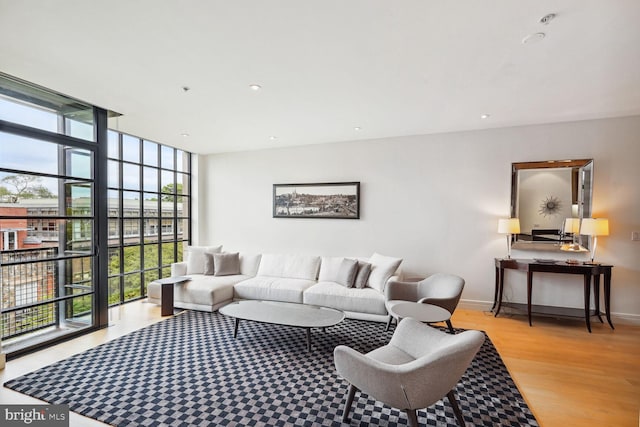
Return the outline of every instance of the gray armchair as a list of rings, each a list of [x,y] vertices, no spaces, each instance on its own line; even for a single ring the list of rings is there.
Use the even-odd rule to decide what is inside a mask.
[[[419,282],[408,282],[390,281],[387,285],[385,290],[386,296],[386,306],[388,313],[393,305],[403,301],[407,301],[420,302],[439,306],[447,310],[453,314],[458,304],[464,287],[465,281],[460,277],[455,275],[442,273],[437,273]],[[447,319],[446,323],[451,333],[454,333],[451,321]],[[390,314],[387,325],[387,331],[391,324],[393,318]]]
[[[350,409],[356,391],[359,390],[386,404],[403,410],[407,415],[410,426],[418,426],[416,410],[428,407],[446,395],[453,409],[459,424],[465,426],[464,419],[455,399],[453,390],[484,341],[484,333],[477,331],[466,331],[456,335],[451,335],[430,327],[412,318],[404,318],[398,325],[389,344],[363,355],[348,346],[337,346],[334,351],[335,364],[338,374],[350,382],[343,413],[343,422],[348,422]]]

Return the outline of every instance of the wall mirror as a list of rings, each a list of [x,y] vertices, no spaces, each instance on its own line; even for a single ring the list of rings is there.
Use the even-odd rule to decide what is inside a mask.
[[[511,216],[520,220],[521,233],[514,237],[513,247],[518,249],[567,250],[585,251],[588,247],[588,239],[565,227],[568,218],[581,219],[591,217],[592,211],[593,159],[580,159],[578,160],[558,160],[512,163]]]

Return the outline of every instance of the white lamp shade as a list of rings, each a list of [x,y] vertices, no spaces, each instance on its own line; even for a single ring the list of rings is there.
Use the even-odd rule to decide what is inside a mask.
[[[516,234],[520,233],[520,224],[518,218],[511,218],[509,219],[499,219],[498,228],[498,233],[503,234]]]
[[[584,235],[597,236],[609,236],[609,226],[608,219],[598,218],[584,218],[581,223],[580,233]]]
[[[564,232],[567,233],[577,234],[580,230],[580,218],[567,218],[565,219],[564,228]]]

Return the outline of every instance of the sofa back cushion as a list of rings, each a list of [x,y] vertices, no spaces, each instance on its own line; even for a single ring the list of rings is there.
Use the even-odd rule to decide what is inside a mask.
[[[398,269],[402,261],[401,258],[390,257],[374,253],[369,260],[371,266],[371,270],[368,281],[368,286],[379,291],[379,292],[384,293],[385,287],[388,280]]]
[[[328,257],[324,256],[321,258],[321,262],[320,269],[318,279],[319,282],[335,282],[343,260],[346,258],[344,257]]]
[[[264,276],[312,280],[316,280],[320,263],[320,257],[314,256],[284,255],[282,254],[263,254],[260,261],[260,265],[258,269],[257,276]]]
[[[240,273],[243,275],[252,276],[256,276],[260,263],[261,258],[261,254],[244,254],[240,253]]]

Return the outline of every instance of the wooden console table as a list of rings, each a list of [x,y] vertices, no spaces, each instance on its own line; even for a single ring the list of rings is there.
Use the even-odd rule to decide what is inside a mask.
[[[562,261],[558,261],[553,263],[543,262],[527,259],[509,259],[495,258],[495,286],[493,310],[495,309],[494,317],[499,314],[501,308],[504,284],[504,269],[513,269],[527,272],[527,308],[529,325],[532,326],[531,313],[532,280],[534,272],[537,272],[584,275],[584,313],[587,329],[591,333],[590,316],[590,293],[592,277],[593,281],[595,303],[595,313],[602,323],[599,300],[600,290],[600,275],[604,275],[604,300],[606,317],[610,327],[614,329],[610,315],[611,272],[613,265],[570,264]]]

